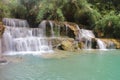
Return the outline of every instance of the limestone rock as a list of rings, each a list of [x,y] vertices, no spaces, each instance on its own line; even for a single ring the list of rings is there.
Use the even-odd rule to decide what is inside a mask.
[[[63,49],[63,50],[68,51],[74,51],[74,49],[73,42],[72,42],[68,40],[64,41],[62,41],[61,46]]]
[[[78,49],[78,42],[75,42],[73,38],[69,38],[65,37],[67,38],[63,37],[65,38],[61,37],[56,37],[48,39],[50,40],[53,47],[55,49],[63,50],[68,51],[74,51]]]
[[[62,49],[63,46],[62,45],[64,45],[65,42],[67,43],[67,45],[72,45],[73,46],[74,45],[73,42],[74,42],[74,39],[73,38],[62,38],[62,37],[54,37],[54,38],[50,38],[51,44],[52,44],[53,48],[57,48],[60,49],[60,46],[63,51],[64,49]],[[66,44],[65,45],[66,45]]]
[[[84,48],[84,43],[83,42],[79,42],[78,45],[79,48],[82,49]]]
[[[4,32],[5,28],[2,23],[1,21],[0,23],[0,37],[2,37],[2,35]]]

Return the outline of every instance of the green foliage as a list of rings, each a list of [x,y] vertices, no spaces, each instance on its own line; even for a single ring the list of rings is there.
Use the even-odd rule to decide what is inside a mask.
[[[26,18],[27,13],[26,9],[27,8],[19,3],[18,2],[16,6],[16,2],[15,4],[12,3],[10,4],[11,8],[11,12],[13,17],[17,18],[21,18],[22,19]]]
[[[95,30],[100,30],[104,33],[105,37],[111,37],[120,38],[120,34],[119,36],[120,32],[120,21],[119,23],[120,19],[120,16],[113,11],[111,11],[111,12],[107,14],[100,20],[96,22],[96,25]]]
[[[51,1],[45,0],[47,1],[41,1],[41,3],[39,5],[39,12],[37,16],[37,20],[38,22],[44,19],[47,19],[52,20],[50,19],[54,20],[58,20],[63,21],[65,20],[62,9],[61,8],[63,7],[62,4],[63,4],[62,1],[59,1],[55,0]],[[48,3],[49,3],[49,4],[48,5]],[[60,5],[60,4],[61,4],[61,5]]]
[[[78,9],[75,14],[74,16],[75,16],[76,23],[78,20],[78,23],[88,26],[90,26],[86,28],[91,29],[93,29],[94,25],[98,19],[99,20],[101,18],[101,14],[95,9],[91,7],[94,7],[85,0],[78,0],[78,2],[76,2],[77,7]]]
[[[0,18],[6,17],[10,17],[10,15],[11,15],[9,6],[6,6],[3,1],[0,1]]]

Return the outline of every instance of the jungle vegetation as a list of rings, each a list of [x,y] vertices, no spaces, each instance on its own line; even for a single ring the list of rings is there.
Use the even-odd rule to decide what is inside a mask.
[[[48,20],[65,21],[74,22],[80,25],[84,25],[86,29],[94,30],[96,33],[98,30],[100,31],[104,34],[103,37],[114,38],[120,38],[120,5],[120,0],[0,0],[0,17],[1,19],[5,17],[16,18],[24,19],[28,20],[28,21],[31,26],[31,27],[35,27],[43,20]]]

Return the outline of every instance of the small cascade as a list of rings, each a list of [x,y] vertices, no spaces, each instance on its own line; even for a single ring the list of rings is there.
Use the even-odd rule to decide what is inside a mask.
[[[106,49],[106,44],[102,41],[103,40],[97,39],[98,48],[101,49]]]
[[[14,27],[29,27],[29,25],[26,20],[17,19],[5,18],[3,20],[4,25]]]
[[[78,37],[79,41],[83,41],[85,45],[84,44],[84,49],[91,49],[92,47],[92,38],[95,38],[95,36],[91,30],[81,29],[80,29],[78,25],[76,26],[79,32],[78,33]]]
[[[77,24],[68,22],[60,22],[50,21],[52,20],[48,21],[50,20],[47,21],[45,20],[41,22],[39,26],[39,27],[44,29],[45,31],[44,32],[50,35],[48,36],[51,37],[62,37],[60,36],[64,37],[62,36],[66,37],[64,36],[76,39],[76,41],[81,42],[85,45],[81,48],[88,49],[92,49],[94,45],[94,48],[97,48],[97,44],[98,42],[99,49],[106,49],[106,47],[103,42],[102,43],[99,39],[93,46],[92,42],[93,44],[92,40],[95,39],[95,35],[94,34],[91,30],[82,29],[81,30]],[[48,32],[45,32],[46,31]]]
[[[67,23],[64,23],[65,29],[65,36],[68,36],[69,31],[70,27],[71,26]]]
[[[13,27],[9,25],[9,27],[7,24],[5,31],[3,35],[2,42],[2,48],[3,46],[2,52],[5,53],[10,53],[10,51],[13,56],[14,52],[16,54],[21,53],[26,54],[30,53],[28,54],[39,54],[52,52],[52,47],[50,39],[49,41],[48,39],[45,35],[45,31],[43,26],[43,28],[34,28],[22,27],[18,26],[20,27],[14,27],[13,25]],[[14,24],[18,25],[17,23]],[[20,21],[21,23],[21,20]],[[19,24],[19,21],[18,22]]]
[[[45,20],[43,21],[39,24],[39,28],[41,28],[45,30],[45,32],[44,32],[47,36],[52,37],[62,37],[60,36],[64,37],[62,36],[67,36],[68,32],[68,26],[70,26],[66,24],[61,22],[57,22],[49,20]]]
[[[51,37],[55,37],[54,28],[53,22],[51,21],[49,21],[49,22],[51,29]]]
[[[45,20],[41,22],[39,26],[39,27],[44,29],[44,30],[48,32],[44,32],[50,36],[48,37],[59,37],[63,36],[66,37],[64,36],[68,37],[66,36],[73,38],[74,38],[78,41],[81,42],[79,41],[83,41],[85,45],[84,44],[84,49],[91,49],[92,45],[92,38],[95,38],[95,36],[91,30],[81,29],[80,29],[78,25],[74,23],[65,22],[61,22],[49,21],[50,20],[47,21]]]
[[[46,35],[46,25],[47,21],[45,20],[43,21],[39,24],[39,29],[40,27],[43,31],[43,33],[42,33],[45,37]]]
[[[108,41],[108,43],[107,48],[110,49],[115,49],[115,45],[112,41]]]
[[[93,39],[85,39],[85,42],[84,49],[91,49],[92,47],[92,41],[91,40]]]
[[[95,38],[95,36],[91,30],[80,29],[81,39],[85,39],[85,49],[91,49],[92,45],[92,38]]]
[[[82,37],[89,38],[95,38],[95,36],[91,30],[81,29],[80,29],[82,36]]]

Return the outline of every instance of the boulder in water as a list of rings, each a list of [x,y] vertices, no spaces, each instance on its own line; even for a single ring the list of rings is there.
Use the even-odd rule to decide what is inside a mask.
[[[74,51],[74,49],[73,42],[72,42],[68,40],[64,41],[62,41],[61,46],[62,49],[66,51]]]
[[[0,64],[7,63],[7,60],[2,56],[0,56]]]

